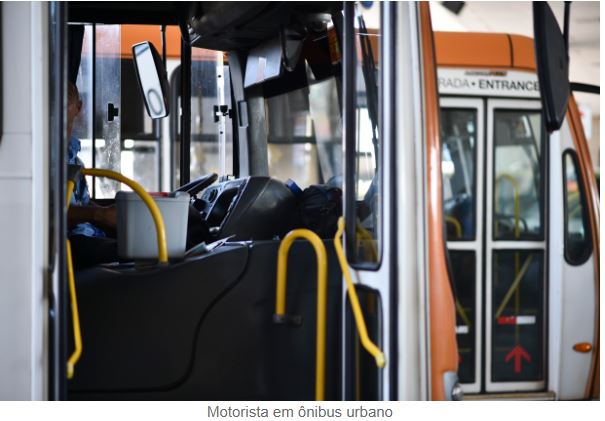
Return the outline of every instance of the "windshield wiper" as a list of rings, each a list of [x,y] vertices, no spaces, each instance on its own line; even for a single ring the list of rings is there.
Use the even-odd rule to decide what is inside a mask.
[[[359,36],[362,59],[362,71],[366,87],[366,102],[368,113],[372,126],[372,139],[377,165],[378,167],[378,86],[376,78],[376,69],[373,52],[368,31],[364,19],[362,15],[358,15],[359,31]]]

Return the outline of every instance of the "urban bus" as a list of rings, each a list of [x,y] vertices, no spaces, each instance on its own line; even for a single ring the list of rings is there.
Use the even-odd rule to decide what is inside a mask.
[[[428,3],[385,2],[3,3],[0,72],[2,79],[0,166],[2,239],[0,243],[0,399],[392,400],[509,399],[599,399],[599,221],[598,192],[574,95],[556,93],[547,81],[561,75],[539,58],[545,44],[553,47],[547,54],[565,55],[561,32],[539,6],[536,14],[549,41],[502,34],[439,33],[432,30]],[[137,232],[134,241],[153,244],[161,262],[128,259],[85,267],[72,264],[68,243],[67,82],[77,84],[84,105],[74,127],[92,198],[99,206],[113,206],[117,192],[129,188],[105,177],[110,169],[135,190],[173,192],[181,188],[190,194],[188,257],[163,253],[161,229]],[[155,100],[143,86],[149,75],[160,83]]]

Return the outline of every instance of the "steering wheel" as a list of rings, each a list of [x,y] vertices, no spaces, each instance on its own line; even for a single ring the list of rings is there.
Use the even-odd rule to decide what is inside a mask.
[[[218,176],[216,173],[211,173],[202,176],[178,188],[175,192],[184,192],[189,193],[192,197],[209,186],[217,180]]]

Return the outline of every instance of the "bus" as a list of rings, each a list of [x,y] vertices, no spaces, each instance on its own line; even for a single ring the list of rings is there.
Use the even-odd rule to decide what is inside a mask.
[[[428,3],[376,2],[29,3],[2,3],[0,161],[2,239],[0,244],[0,398],[64,400],[388,400],[529,399],[599,399],[599,222],[598,191],[574,95],[555,93],[547,80],[558,74],[540,58],[545,45],[556,46],[544,55],[566,53],[556,42],[513,35],[433,32]],[[130,240],[155,250],[152,260],[127,257],[85,267],[72,260],[68,231],[70,184],[67,119],[69,82],[77,86],[83,107],[73,126],[93,203],[100,207],[125,206],[118,199],[124,191],[154,192],[156,203],[180,190],[188,194],[187,256],[162,252],[173,221],[162,211],[146,230],[135,231]],[[549,11],[537,8],[536,15],[548,23]],[[544,25],[552,31],[564,39],[555,23]],[[143,85],[157,79],[157,90]]]

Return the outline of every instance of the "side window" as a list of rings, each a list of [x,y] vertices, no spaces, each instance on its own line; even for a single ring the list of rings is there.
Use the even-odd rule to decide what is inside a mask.
[[[358,5],[354,23],[356,88],[354,97],[355,105],[355,152],[354,161],[355,211],[350,218],[355,218],[348,223],[354,223],[354,241],[349,241],[349,247],[354,247],[348,255],[351,263],[375,265],[380,261],[380,239],[382,182],[381,184],[380,157],[381,143],[379,125],[379,106],[380,32],[379,23],[381,2],[363,2]],[[369,29],[366,22],[374,22],[375,27]]]
[[[120,56],[121,40],[121,25],[99,25],[95,26],[86,24],[85,27],[80,66],[76,82],[83,105],[79,115],[75,121],[72,135],[80,141],[81,151],[77,154],[87,168],[103,168],[121,172],[121,98],[121,60]],[[91,198],[113,198],[116,192],[121,188],[118,182],[104,178],[95,178],[87,177]],[[110,108],[116,112],[109,115]]]
[[[122,116],[121,133],[121,149],[120,160],[122,174],[134,179],[148,191],[155,191],[160,189],[160,174],[159,170],[160,154],[161,120],[152,120],[147,114],[142,96],[139,91],[138,82],[136,78],[132,57],[123,58],[121,60],[121,112]],[[123,31],[127,30],[128,26],[122,28]]]
[[[444,210],[447,229],[447,241],[466,240],[475,240],[476,218],[475,212],[476,206],[476,185],[475,172],[477,132],[477,109],[460,109],[446,108],[441,110],[442,136],[442,163],[444,202]]]
[[[215,172],[221,176],[233,174],[233,145],[232,126],[230,111],[232,107],[231,102],[230,78],[229,67],[226,63],[226,55],[222,52],[193,47],[191,51],[191,111],[190,134],[190,179],[192,180],[206,174]],[[181,147],[180,134],[180,119],[178,114],[173,114],[171,118],[176,127],[173,157],[173,174],[175,187],[181,185],[180,178],[180,151]],[[179,104],[173,104],[173,109],[177,110],[180,105],[180,68],[177,68],[171,81],[174,100]]]
[[[268,133],[268,149],[269,175],[284,180],[291,178],[303,188],[310,185],[319,183],[320,179],[317,146],[314,130],[314,126],[310,108],[310,88],[306,86],[302,88],[265,99],[265,104]]]
[[[263,84],[267,129],[269,175],[281,180],[292,179],[303,189],[313,184],[326,184],[336,187],[342,187],[342,129],[341,108],[339,94],[340,58],[336,30],[330,23],[325,30],[306,40],[297,67],[291,72],[286,72],[281,78]]]
[[[190,176],[191,180],[212,172],[222,175],[233,174],[232,159],[232,125],[227,111],[231,108],[231,99],[229,73],[228,68],[224,63],[224,53],[198,48],[192,48],[191,89],[191,149]],[[226,106],[227,112],[220,111],[221,106]]]
[[[592,251],[592,246],[589,222],[588,220],[586,200],[579,171],[579,167],[577,157],[574,151],[568,149],[563,154],[563,168],[564,208],[564,252],[566,261],[572,265],[579,265],[585,262],[589,257]]]
[[[157,47],[161,46],[160,27],[156,25],[96,25],[86,24],[84,28],[84,35],[81,60],[76,83],[83,103],[82,109],[75,121],[73,135],[80,140],[81,150],[78,155],[86,167],[107,168],[118,171],[141,184],[147,191],[156,191],[160,189],[160,168],[161,150],[160,145],[162,121],[152,119],[147,115],[134,70],[131,46],[146,39]],[[117,190],[129,190],[126,186],[105,178],[96,178],[94,183],[89,179],[89,187],[92,198],[113,198]],[[109,106],[115,111],[109,116]]]
[[[494,240],[540,240],[544,238],[543,219],[543,180],[541,151],[543,142],[542,120],[540,111],[526,110],[496,110],[494,112],[494,181]]]

